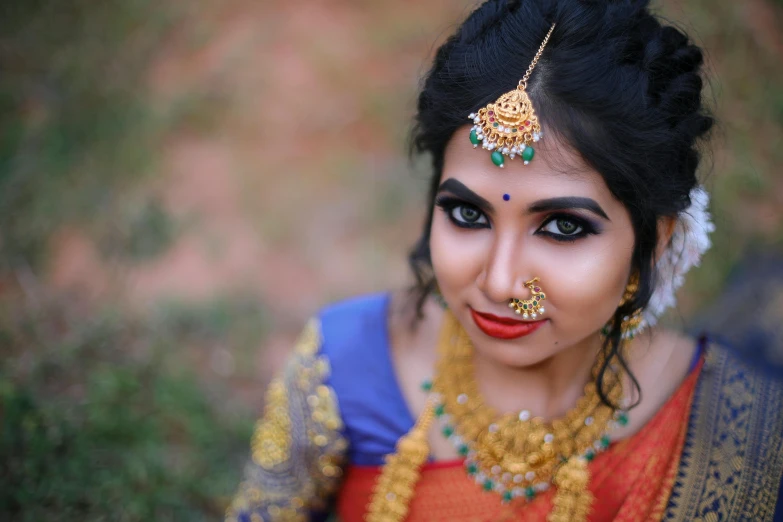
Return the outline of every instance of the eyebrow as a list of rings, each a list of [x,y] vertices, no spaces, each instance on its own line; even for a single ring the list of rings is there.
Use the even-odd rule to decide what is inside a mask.
[[[541,200],[532,203],[528,209],[530,213],[543,212],[556,210],[581,209],[587,210],[609,221],[611,221],[605,212],[597,202],[591,198],[577,197],[560,197]]]
[[[453,178],[451,178],[444,181],[438,188],[438,193],[445,191],[447,191],[482,210],[493,213],[494,209],[490,202],[473,191],[459,181]]]
[[[547,212],[557,210],[580,209],[587,210],[611,222],[611,220],[599,204],[594,200],[590,198],[572,196],[570,197],[561,197],[539,200],[531,204],[528,209],[529,213]],[[461,182],[453,178],[449,178],[442,183],[438,189],[438,193],[447,191],[482,210],[489,212],[494,211],[494,207],[490,202],[473,191]]]

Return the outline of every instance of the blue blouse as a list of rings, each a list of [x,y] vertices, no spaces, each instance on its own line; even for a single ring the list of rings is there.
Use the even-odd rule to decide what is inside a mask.
[[[386,455],[393,452],[397,440],[413,427],[415,420],[408,408],[395,374],[389,347],[388,314],[390,294],[375,294],[355,298],[335,304],[323,310],[320,316],[323,339],[322,352],[330,361],[331,375],[327,383],[335,391],[345,426],[345,433],[349,442],[348,459],[351,464],[375,466],[382,465]]]
[[[349,462],[357,465],[378,466],[383,464],[385,455],[393,452],[398,439],[413,427],[415,420],[408,407],[395,374],[390,352],[388,324],[388,310],[390,302],[390,293],[361,296],[337,303],[323,310],[320,315],[323,337],[322,351],[331,362],[331,377],[327,383],[335,390],[345,424],[345,433],[349,443]],[[703,352],[705,341],[700,341],[690,368],[695,368]]]

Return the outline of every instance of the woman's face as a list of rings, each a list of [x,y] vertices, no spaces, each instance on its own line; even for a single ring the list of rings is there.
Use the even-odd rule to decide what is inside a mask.
[[[480,353],[507,365],[519,367],[535,365],[564,350],[591,345],[620,302],[629,278],[634,242],[634,233],[629,214],[623,205],[613,197],[601,176],[589,167],[571,150],[546,137],[539,142],[534,160],[525,166],[519,158],[507,162],[502,170],[492,163],[486,150],[473,148],[468,136],[470,128],[466,126],[455,133],[446,150],[443,174],[437,194],[430,243],[434,271],[444,298]],[[528,299],[532,295],[525,282],[535,277],[541,279],[537,284],[546,295],[544,314],[535,319],[524,319],[507,306],[511,298]],[[487,315],[534,323],[527,333],[517,336],[524,328],[492,326],[499,321]]]

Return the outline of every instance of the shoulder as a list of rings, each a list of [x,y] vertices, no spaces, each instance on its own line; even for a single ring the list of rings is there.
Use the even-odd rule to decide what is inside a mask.
[[[383,349],[388,342],[388,332],[387,321],[390,293],[378,293],[362,295],[335,302],[323,308],[318,315],[322,343],[321,350],[331,361],[336,361],[369,355],[369,352],[375,349]]]

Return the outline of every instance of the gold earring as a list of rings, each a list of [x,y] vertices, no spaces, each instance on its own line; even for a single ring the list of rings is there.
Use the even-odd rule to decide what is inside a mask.
[[[635,335],[639,333],[643,327],[642,323],[643,321],[642,309],[637,309],[629,316],[625,316],[621,324],[621,335],[622,339],[627,340],[633,339]],[[638,291],[639,281],[639,276],[637,271],[631,277],[619,305],[620,307],[633,299]]]
[[[532,291],[532,297],[528,299],[522,300],[515,298],[511,298],[508,306],[513,309],[517,314],[521,314],[524,319],[530,318],[535,319],[546,312],[542,302],[546,299],[546,295],[536,283],[539,282],[539,278],[535,277],[523,284]]]

